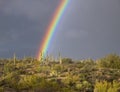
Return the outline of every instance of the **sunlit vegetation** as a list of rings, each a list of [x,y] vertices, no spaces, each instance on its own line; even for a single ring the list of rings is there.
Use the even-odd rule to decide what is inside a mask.
[[[94,92],[119,92],[120,90],[120,82],[114,81],[113,82],[101,81],[97,82],[99,81],[96,81]]]
[[[28,57],[21,59],[17,59],[15,55],[12,59],[0,59],[0,92],[120,92],[120,56],[115,54],[110,54],[102,58],[95,60],[90,59],[80,60],[75,61],[70,58],[63,58],[60,56],[57,60],[48,56],[41,61],[38,61],[38,60],[34,58]]]

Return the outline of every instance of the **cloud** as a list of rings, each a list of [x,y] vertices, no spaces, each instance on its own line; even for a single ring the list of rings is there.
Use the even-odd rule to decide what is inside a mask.
[[[77,39],[85,37],[89,34],[88,33],[86,30],[82,30],[78,29],[80,30],[70,30],[65,32],[65,36],[68,38],[73,39]]]
[[[50,1],[42,0],[33,0],[35,1],[31,0],[11,0],[10,2],[5,5],[4,6],[2,11],[6,14],[20,16],[25,16],[30,19],[34,19],[38,20],[44,17],[45,17],[47,18],[50,13],[51,16],[51,12],[53,12],[56,5],[56,3],[57,3],[59,2],[54,2],[54,0]]]

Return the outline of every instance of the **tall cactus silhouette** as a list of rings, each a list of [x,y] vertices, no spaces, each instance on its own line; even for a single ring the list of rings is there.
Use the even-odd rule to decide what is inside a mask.
[[[59,53],[59,63],[62,64],[62,58],[60,52]]]
[[[14,65],[16,64],[16,54],[14,53],[13,57]]]
[[[46,57],[46,62],[49,62],[50,58],[48,54],[48,51]]]
[[[40,57],[41,55],[40,62],[43,61],[43,53],[41,51]]]

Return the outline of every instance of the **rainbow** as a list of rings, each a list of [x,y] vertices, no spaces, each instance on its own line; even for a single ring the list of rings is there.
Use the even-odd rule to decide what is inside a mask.
[[[55,32],[56,31],[58,31],[56,29],[59,24],[60,21],[65,11],[68,4],[69,0],[61,0],[60,3],[57,8],[50,23],[47,28],[46,32],[43,39],[38,52],[37,57],[38,60],[42,60],[40,59],[45,56],[47,52],[49,46],[51,42],[53,36]],[[42,52],[43,55],[41,55]]]

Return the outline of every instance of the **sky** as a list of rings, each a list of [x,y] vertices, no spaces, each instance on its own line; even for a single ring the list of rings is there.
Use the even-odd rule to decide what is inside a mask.
[[[113,53],[120,54],[120,4],[120,0],[70,0],[68,6],[66,10],[61,18],[59,25],[56,30],[48,50],[48,54],[52,55],[57,58],[59,52],[61,53],[62,57],[67,57],[75,59],[93,58],[94,59],[100,58],[108,54]],[[35,57],[41,44],[40,44],[43,38],[54,12],[59,4],[61,0],[0,0],[0,58],[9,58],[13,57],[14,52],[15,53],[17,57],[21,58],[25,56],[30,56]]]

